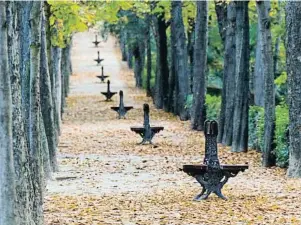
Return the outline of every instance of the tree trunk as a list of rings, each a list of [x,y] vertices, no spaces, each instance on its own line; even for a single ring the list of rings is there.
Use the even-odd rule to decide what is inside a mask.
[[[24,225],[33,224],[31,213],[32,202],[29,200],[33,198],[30,194],[30,190],[32,190],[30,175],[30,171],[28,163],[28,151],[24,126],[24,121],[22,113],[21,96],[21,87],[19,67],[19,48],[20,42],[17,27],[18,27],[17,16],[19,16],[17,12],[17,3],[8,2],[7,10],[8,32],[8,51],[9,71],[11,84],[12,104],[12,121],[13,149],[16,189],[16,218],[19,224],[21,220]]]
[[[264,115],[265,119],[264,126],[264,136],[263,157],[263,166],[265,167],[272,166],[275,162],[274,158],[272,154],[272,146],[274,134],[275,116],[275,93],[274,82],[273,59],[272,42],[270,25],[269,8],[269,2],[257,1],[258,21],[260,29],[259,32],[260,32],[261,42],[262,59],[261,63],[265,66],[261,69],[263,69],[264,83]]]
[[[42,168],[41,131],[40,128],[41,119],[40,114],[40,70],[40,59],[41,37],[41,22],[42,2],[33,2],[32,7],[30,13],[30,32],[31,36],[30,43],[30,94],[29,103],[30,101],[29,119],[29,126],[30,124],[29,133],[30,158],[30,162],[32,173],[33,188],[35,200],[33,206],[33,214],[34,220],[36,224],[43,224],[43,175],[41,170]]]
[[[127,61],[127,50],[126,41],[127,37],[126,36],[127,33],[123,28],[120,33],[120,46],[122,57],[122,61]]]
[[[262,62],[262,58],[263,58],[261,49],[262,47],[262,39],[260,29],[260,25],[258,22],[257,29],[257,34],[256,53],[255,60],[254,79],[254,101],[255,105],[263,107],[264,105],[264,74],[263,70],[264,70]]]
[[[65,54],[66,54],[65,58],[66,57],[65,61],[66,63],[67,71],[66,71],[67,73],[65,77],[65,97],[68,97],[70,91],[69,86],[70,88],[70,77],[72,74],[72,63],[71,56],[72,42],[73,38],[71,36],[70,42],[67,44]]]
[[[130,44],[131,37],[129,36],[131,36],[128,32],[127,34],[127,44],[128,42],[127,49],[127,60],[128,66],[131,70],[133,67],[133,50]]]
[[[174,32],[176,42],[175,50],[176,48],[175,70],[177,78],[177,81],[179,89],[176,97],[178,98],[179,115],[181,120],[189,120],[189,115],[188,111],[186,107],[186,102],[189,91],[188,78],[188,61],[185,32],[182,15],[182,1],[171,1],[171,15],[172,19],[171,23],[175,23],[173,27],[176,29],[170,32]]]
[[[62,121],[64,111],[65,103],[65,77],[67,68],[65,62],[65,48],[64,48],[62,49],[61,50],[61,64],[60,62],[61,76],[60,80],[61,82],[61,92],[60,97],[61,99],[60,104],[61,102],[60,109],[60,116]]]
[[[29,100],[30,90],[29,92],[30,66],[29,62],[30,60],[30,41],[31,37],[30,31],[30,12],[33,2],[29,1],[18,2],[18,12],[19,10],[18,24],[23,25],[20,28],[20,71],[21,83],[22,99],[22,103],[25,132],[26,136],[26,140],[28,140],[29,128]]]
[[[145,58],[145,46],[144,41],[140,40],[137,40],[136,47],[134,51],[135,65],[134,71],[136,82],[136,87],[141,88],[142,88],[142,78],[144,66]]]
[[[0,2],[0,48],[1,61],[0,62],[0,144],[1,142],[0,149],[0,224],[7,225],[13,225],[17,224],[15,216],[15,201],[16,197],[15,186],[15,178],[13,162],[12,126],[12,103],[11,94],[10,75],[8,65],[7,33],[6,16],[6,2]]]
[[[170,39],[170,53],[171,57],[170,70],[169,84],[168,103],[169,107],[170,105],[170,109],[169,111],[174,113],[175,115],[179,115],[178,106],[178,100],[176,96],[177,96],[178,90],[178,85],[175,68],[176,58],[176,52],[175,48],[176,44],[175,36],[174,32],[171,32]],[[171,31],[175,30],[175,24],[173,23],[171,23]]]
[[[63,117],[64,109],[66,105],[66,101],[65,99],[67,91],[67,76],[68,78],[70,74],[69,73],[68,55],[69,53],[68,44],[65,45],[67,46],[60,51],[62,52],[61,55],[62,55],[61,58],[61,117]]]
[[[193,92],[193,76],[194,58],[194,52],[195,34],[195,22],[193,18],[188,18],[189,28],[187,32],[187,37],[188,41],[187,44],[187,48],[189,63],[189,94],[192,94]]]
[[[217,17],[219,31],[223,44],[224,46],[225,44],[226,33],[227,27],[226,29],[227,23],[227,2],[222,0],[216,0],[214,1],[215,5],[215,9]]]
[[[40,69],[41,73],[40,80],[40,89],[41,107],[44,125],[46,135],[47,139],[49,153],[50,163],[53,172],[58,170],[57,165],[57,160],[56,155],[57,151],[56,134],[56,129],[54,119],[54,110],[52,93],[51,88],[51,84],[48,64],[47,43],[46,36],[45,23],[46,23],[44,15],[43,16],[41,34],[41,60]]]
[[[237,1],[236,4],[236,74],[235,103],[233,121],[233,129],[232,152],[246,152],[248,148],[248,111],[249,107],[248,103],[249,85],[249,29],[248,6],[248,1]]]
[[[147,71],[146,88],[146,93],[148,97],[152,96],[151,90],[151,86],[150,81],[151,83],[152,67],[152,62],[151,45],[151,25],[150,16],[148,16],[147,21],[147,30],[146,41],[146,45],[147,63]]]
[[[289,166],[287,174],[290,177],[301,177],[301,122],[300,118],[301,112],[301,63],[301,59],[300,55],[301,49],[301,41],[300,37],[301,29],[301,4],[296,1],[288,1],[286,4],[286,24],[287,46],[286,50],[287,60],[288,88],[289,116],[290,121],[289,130],[289,138],[290,142],[289,147]]]
[[[222,102],[222,109],[220,113],[220,121],[219,128],[220,126],[218,140],[224,144],[228,146],[232,144],[233,126],[234,100],[235,102],[235,88],[236,84],[235,80],[236,58],[235,60],[236,48],[236,42],[235,44],[236,36],[236,10],[234,2],[230,2],[227,7],[227,25],[225,41],[224,67],[223,81]],[[222,137],[222,139],[219,138]]]
[[[225,41],[228,29],[230,31],[234,30],[233,29],[233,23],[227,17],[227,8],[233,6],[230,6],[231,3],[227,4],[225,1],[214,0],[215,5],[215,9],[217,17],[218,23],[219,31],[222,41],[224,47],[225,49]],[[225,69],[227,69],[228,65],[226,65],[226,56],[224,59],[224,72],[223,79],[222,97],[220,113],[219,120],[219,131],[217,139],[217,142],[220,143],[222,142],[225,126],[226,115],[227,87],[227,81],[228,73]],[[228,47],[227,51],[232,50],[233,47],[226,46]],[[234,36],[228,36],[229,40],[233,40],[230,38]],[[233,68],[232,65],[230,65],[230,68]],[[227,27],[227,22],[229,25],[229,27]],[[229,41],[227,44],[230,45]],[[230,58],[233,60],[234,57]],[[231,16],[232,20],[233,16]],[[235,20],[235,15],[234,18]],[[235,27],[235,22],[234,25]]]
[[[195,58],[194,67],[193,82],[194,84],[192,109],[191,124],[192,129],[201,131],[203,129],[205,118],[205,96],[206,88],[205,81],[206,73],[207,51],[208,37],[207,39],[208,31],[208,5],[207,1],[197,1],[197,6],[196,25],[195,29],[194,60]]]
[[[276,39],[274,48],[273,63],[274,61],[273,68],[274,74],[274,78],[276,78],[280,75],[279,70],[279,62],[278,57],[279,59],[280,45],[281,38],[279,35]],[[282,18],[281,13],[282,15],[282,8],[281,10],[280,0],[278,0],[278,5],[277,5],[279,9],[278,10],[277,15],[277,19],[276,19],[278,24],[281,24]]]
[[[169,76],[168,59],[168,55],[167,38],[166,31],[167,27],[165,22],[164,15],[162,14],[154,19],[156,35],[157,63],[156,74],[155,85],[154,102],[157,108],[162,109],[162,108],[166,111],[168,111],[169,107],[168,102],[168,90],[169,86],[168,82]]]
[[[61,65],[61,58],[62,54],[61,48],[60,48],[56,46],[52,46],[51,54],[52,62],[52,73],[54,74],[51,74],[53,80],[52,83],[52,91],[54,110],[54,119],[58,136],[60,135],[61,114]]]
[[[48,143],[43,118],[41,110],[39,114],[40,120],[40,126],[39,126],[41,138],[40,142],[41,150],[41,164],[43,171],[43,176],[42,185],[43,191],[46,187],[46,181],[49,179],[51,179],[51,171],[52,173],[50,158]]]

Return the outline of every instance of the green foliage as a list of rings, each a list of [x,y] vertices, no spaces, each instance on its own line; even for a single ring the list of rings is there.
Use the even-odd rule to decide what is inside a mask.
[[[215,120],[219,121],[218,120],[219,118],[219,114],[221,106],[221,97],[219,96],[212,96],[208,94],[206,96],[206,119]]]
[[[171,1],[158,1],[155,6],[151,13],[154,15],[161,15],[163,12],[165,20],[168,21],[171,17],[170,13],[171,9]]]
[[[51,14],[49,20],[50,29],[51,33],[51,42],[53,46],[65,47],[65,44],[69,42],[72,34],[76,32],[80,32],[84,31],[88,29],[88,25],[94,21],[94,17],[93,13],[89,11],[89,8],[76,2],[64,1],[54,1],[52,0],[47,2],[50,6]]]
[[[279,105],[276,107],[275,136],[276,149],[275,149],[277,165],[281,167],[285,167],[288,166],[289,154],[289,148],[288,144],[289,140],[288,139],[288,135],[289,113],[288,106],[286,105]]]
[[[214,96],[207,94],[206,97],[206,101],[205,105],[206,109],[206,119],[214,120],[218,120],[219,118],[219,114],[221,106],[221,97],[219,96]],[[186,101],[185,108],[190,109],[192,106],[193,100],[193,96],[191,93],[189,96],[188,94]]]
[[[207,64],[209,71],[209,75],[210,79],[214,80],[216,79],[218,80],[221,76],[222,78],[223,62],[223,45],[219,32],[218,23],[216,14],[214,1],[210,1],[209,4],[209,9],[208,30],[208,38],[207,59]]]
[[[248,144],[249,148],[255,149],[259,151],[263,148],[264,125],[264,110],[262,107],[256,106],[250,106],[249,111],[249,128],[248,126],[249,133],[249,137]]]
[[[285,84],[287,81],[287,74],[284,70],[276,80],[275,78],[275,84],[279,86]]]
[[[191,94],[189,94],[186,99],[185,108],[190,109],[191,109],[193,102],[193,95]]]
[[[152,53],[152,63],[151,76],[150,85],[151,89],[154,88],[155,84],[155,79],[156,63],[156,54],[154,53]],[[147,73],[147,64],[145,60],[145,63],[142,76],[143,86],[144,89],[146,89]]]
[[[286,167],[288,164],[289,153],[288,144],[288,139],[287,135],[289,122],[288,109],[287,105],[282,104],[276,107],[276,116],[275,127],[274,142],[276,146],[274,150],[276,157],[276,162],[278,166],[282,167]],[[260,151],[263,147],[264,127],[264,108],[256,106],[251,106],[249,110],[249,148],[255,149]]]
[[[95,2],[95,14],[96,20],[110,23],[115,24],[118,22],[120,17],[118,15],[120,10],[127,10],[131,9],[134,5],[134,1],[112,1],[108,0],[110,1],[105,1]]]

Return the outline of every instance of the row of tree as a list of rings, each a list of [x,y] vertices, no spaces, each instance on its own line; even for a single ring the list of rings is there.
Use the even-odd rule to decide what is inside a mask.
[[[82,32],[93,26],[102,19],[112,21],[120,8],[127,9],[132,6],[127,2],[122,2],[109,4],[102,2],[50,1],[4,1],[0,2],[0,105],[0,225],[44,225],[43,214],[44,193],[47,179],[51,179],[51,173],[58,170],[57,159],[57,150],[61,128],[61,124],[66,98],[69,92],[69,78],[72,72],[71,57],[71,49],[72,37],[75,32]]]
[[[278,70],[280,60],[279,51],[280,44],[284,44],[286,51],[291,53],[287,55],[288,93],[286,98],[290,108],[290,130],[289,134],[290,154],[288,176],[301,177],[300,158],[301,152],[299,146],[300,132],[295,132],[300,123],[296,118],[299,112],[296,107],[297,99],[293,99],[297,83],[297,78],[291,83],[289,77],[298,77],[297,65],[291,66],[292,51],[297,49],[289,49],[293,41],[298,42],[296,26],[297,22],[290,22],[289,18],[298,18],[299,14],[291,8],[297,9],[300,3],[286,2],[286,21],[287,41],[272,37],[271,32],[274,24],[281,24],[282,6],[279,2],[257,1],[254,6],[257,12],[257,40],[255,44],[251,43],[250,30],[249,1],[214,1],[220,39],[222,44],[218,50],[223,53],[221,108],[219,119],[219,132],[218,141],[225,145],[232,146],[232,152],[245,152],[248,148],[249,106],[255,104],[264,107],[263,166],[270,166],[274,164],[273,144],[275,124],[275,79],[279,77]],[[212,43],[208,45],[208,27],[213,19],[208,10],[209,2],[203,1],[190,2],[172,1],[170,2],[147,2],[141,11],[138,7],[133,7],[127,10],[119,10],[118,15],[118,21],[113,23],[107,23],[108,29],[119,37],[123,61],[127,60],[129,67],[133,67],[137,87],[142,87],[144,78],[147,94],[152,96],[156,107],[175,114],[179,116],[181,120],[191,120],[191,128],[197,130],[203,130],[203,125],[206,118],[206,94],[208,90],[208,72],[210,65],[210,58],[208,46],[212,48]],[[251,52],[256,53],[254,73],[250,64]],[[272,19],[271,2],[276,9],[275,18]],[[155,66],[152,65],[155,57]],[[295,47],[298,43],[293,43]],[[188,107],[190,101],[191,107]]]
[[[51,38],[56,36],[56,24],[50,26],[49,20],[53,13],[51,7],[48,3],[39,1],[11,2],[1,1],[0,6],[1,25],[0,36],[0,52],[1,56],[0,65],[0,163],[0,224],[6,225],[25,224],[43,224],[43,195],[46,184],[46,180],[50,178],[52,172],[58,169],[56,155],[60,132],[61,119],[66,97],[68,93],[69,76],[71,72],[70,49],[70,41],[66,39],[63,47],[51,42]]]
[[[248,138],[248,115],[249,105],[253,103],[253,94],[255,104],[264,105],[265,115],[263,161],[266,167],[270,164],[275,113],[275,94],[274,77],[280,77],[278,71],[285,61],[281,56],[284,46],[287,53],[286,63],[289,113],[290,120],[289,131],[290,154],[288,176],[301,177],[301,103],[300,92],[301,88],[300,59],[301,44],[300,40],[301,18],[301,3],[294,1],[286,2],[286,38],[274,38],[271,34],[276,23],[282,24],[282,10],[278,6],[275,17],[271,18],[274,11],[270,11],[270,5],[262,1],[251,2],[241,1],[227,3],[222,1],[209,2],[203,1],[164,1],[154,2],[145,1],[131,2],[127,1],[99,2],[61,2],[51,1],[47,2],[28,1],[24,2],[0,2],[0,55],[0,189],[0,224],[43,224],[43,195],[46,181],[57,168],[56,155],[63,109],[68,91],[69,77],[71,73],[70,46],[73,32],[83,31],[100,20],[106,21],[106,26],[119,37],[123,59],[127,61],[130,67],[134,67],[135,77],[138,87],[145,85],[148,95],[152,96],[156,106],[180,116],[182,120],[191,119],[192,129],[202,130],[206,114],[206,92],[210,92],[208,71],[222,70],[223,87],[221,91],[222,101],[219,125],[220,129],[219,141],[226,145],[232,145],[232,151],[246,151]],[[251,41],[254,21],[250,20],[250,4],[255,7],[258,15],[258,37],[255,44]],[[256,43],[255,76],[249,66]],[[215,15],[208,9],[208,4],[215,4]],[[218,31],[214,32],[216,18]],[[218,59],[223,59],[221,64]]]

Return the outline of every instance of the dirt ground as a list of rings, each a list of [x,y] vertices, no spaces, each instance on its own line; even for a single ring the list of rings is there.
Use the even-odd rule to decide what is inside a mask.
[[[301,224],[301,180],[285,178],[285,170],[278,168],[265,169],[260,166],[261,155],[253,150],[246,153],[231,153],[229,149],[219,145],[219,155],[221,163],[232,164],[248,162],[250,169],[229,180],[222,191],[229,200],[225,201],[211,195],[207,201],[193,202],[193,197],[200,192],[200,185],[191,177],[179,170],[185,164],[202,163],[204,152],[204,138],[201,132],[190,131],[189,122],[183,122],[174,116],[154,108],[151,99],[146,97],[144,91],[135,88],[133,73],[121,59],[116,41],[111,37],[97,48],[92,45],[95,33],[93,30],[88,32],[75,34],[72,52],[73,74],[71,78],[71,91],[63,117],[62,131],[59,147],[59,172],[55,173],[52,180],[48,182],[45,200],[45,224],[75,224],[79,225],[118,224],[130,225],[139,224],[204,224],[212,225],[229,224],[233,225],[258,224]],[[98,56],[96,51],[100,51],[100,56],[105,59],[102,63],[105,75],[110,75],[111,91],[123,90],[125,97],[125,106],[135,106],[127,115],[127,119],[117,120],[117,114],[109,108],[119,104],[118,94],[114,96],[112,102],[106,102],[100,92],[106,90],[106,84],[100,82],[95,76],[100,75],[102,69],[92,60]],[[164,126],[164,130],[154,137],[154,145],[137,145],[141,140],[138,135],[130,131],[130,126],[143,125],[143,103],[149,103],[151,107],[151,125]]]

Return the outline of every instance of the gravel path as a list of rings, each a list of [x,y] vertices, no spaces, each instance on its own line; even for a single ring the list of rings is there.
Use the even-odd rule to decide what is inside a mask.
[[[93,47],[94,31],[75,34],[72,53],[73,73],[71,80],[70,95],[67,100],[67,107],[64,114],[59,149],[59,171],[53,175],[53,180],[48,181],[45,205],[45,216],[46,224],[127,224],[240,224],[301,224],[301,180],[285,179],[285,171],[279,168],[265,169],[260,167],[260,154],[253,151],[241,154],[230,153],[229,149],[220,146],[220,160],[224,163],[249,163],[251,169],[230,180],[224,189],[224,194],[230,200],[224,201],[212,196],[205,202],[191,202],[192,198],[199,192],[199,186],[193,179],[179,170],[183,164],[200,163],[203,157],[204,141],[202,133],[191,131],[188,122],[182,122],[172,115],[156,109],[151,105],[151,99],[146,97],[144,90],[135,89],[133,73],[121,59],[115,39],[111,37],[97,48]],[[101,74],[101,68],[93,61],[99,49],[105,74],[110,76],[112,91],[123,90],[125,95],[125,105],[131,105],[135,108],[129,112],[126,120],[118,120],[115,112],[109,107],[118,105],[118,96],[113,97],[114,102],[105,102],[99,91],[106,91],[106,84],[101,84],[95,76]],[[155,136],[153,145],[137,145],[140,140],[139,136],[130,131],[130,126],[142,125],[143,121],[142,103],[148,102],[151,106],[151,124],[165,127],[164,131]]]

